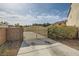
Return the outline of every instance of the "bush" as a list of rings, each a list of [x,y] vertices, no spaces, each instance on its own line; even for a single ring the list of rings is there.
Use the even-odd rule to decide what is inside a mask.
[[[49,26],[48,29],[48,36],[49,38],[58,39],[72,39],[78,37],[76,36],[77,34],[77,29],[75,27],[65,26],[55,25],[51,25],[53,26]]]

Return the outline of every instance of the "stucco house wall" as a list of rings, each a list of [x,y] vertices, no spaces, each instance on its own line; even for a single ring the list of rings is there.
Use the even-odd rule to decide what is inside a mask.
[[[71,3],[71,8],[68,18],[66,25],[68,26],[72,26],[79,27],[79,3],[73,3],[72,5]]]

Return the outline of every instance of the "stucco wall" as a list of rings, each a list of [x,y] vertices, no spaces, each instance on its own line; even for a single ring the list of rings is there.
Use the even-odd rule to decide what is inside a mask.
[[[67,23],[65,24],[68,26],[72,26],[79,27],[79,3],[73,3],[71,6],[70,14],[69,14]]]

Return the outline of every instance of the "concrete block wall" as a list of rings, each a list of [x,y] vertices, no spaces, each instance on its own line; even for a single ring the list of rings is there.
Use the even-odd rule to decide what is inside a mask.
[[[7,28],[7,40],[22,40],[23,38],[23,29],[19,27],[9,27],[11,28]]]
[[[19,27],[7,27],[9,28],[0,27],[0,45],[7,41],[8,40],[13,40],[11,41],[16,40],[22,40],[23,38],[23,29]]]
[[[4,43],[6,40],[6,28],[2,28],[1,26],[0,31],[0,45]]]

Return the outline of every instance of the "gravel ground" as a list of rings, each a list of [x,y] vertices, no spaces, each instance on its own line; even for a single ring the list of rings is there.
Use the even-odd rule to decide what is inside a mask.
[[[63,39],[65,40],[61,39],[56,39],[54,40],[62,43],[72,48],[79,50],[79,39]]]

